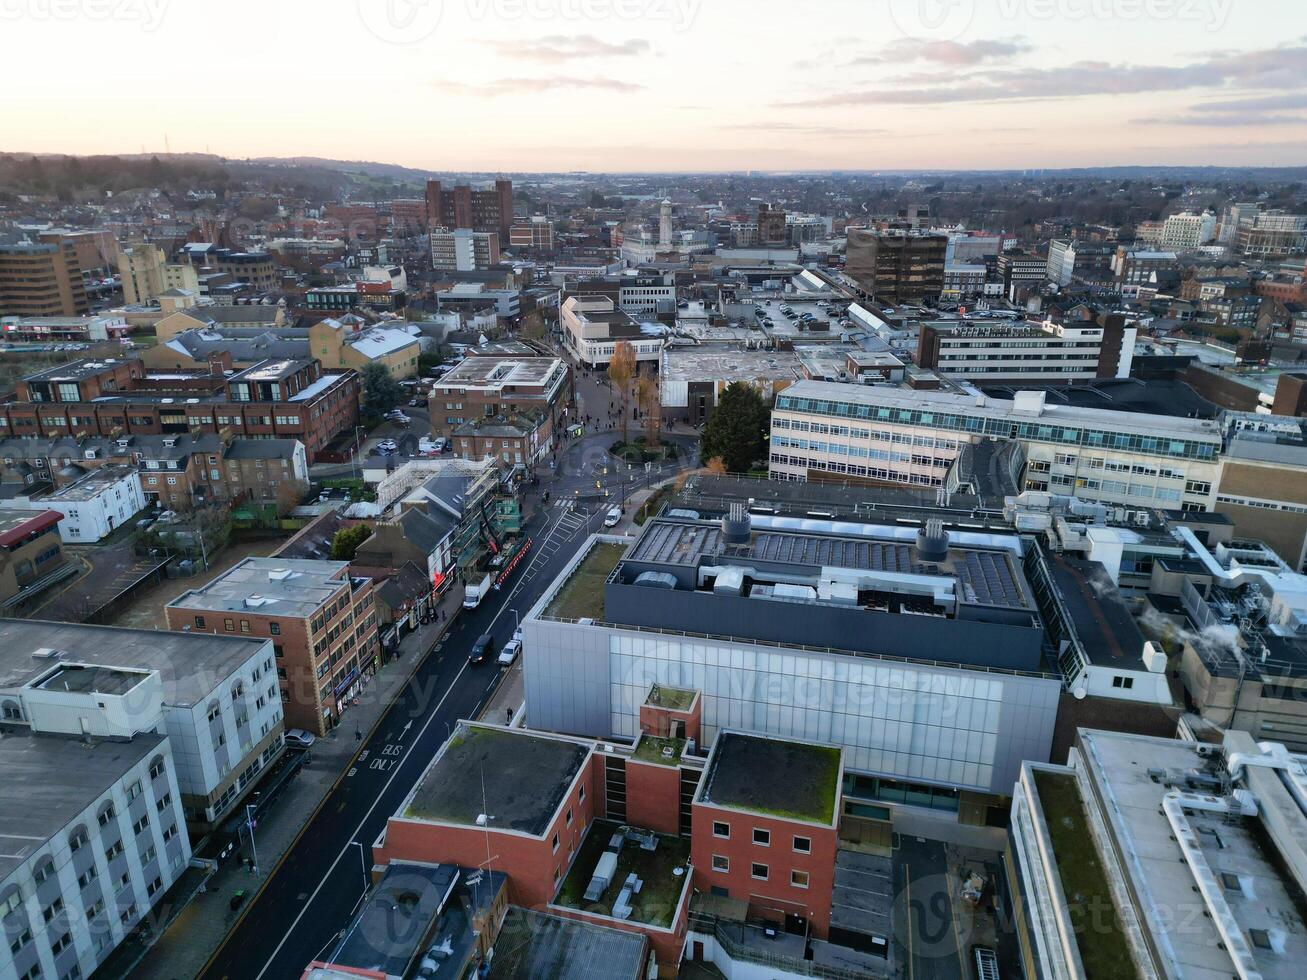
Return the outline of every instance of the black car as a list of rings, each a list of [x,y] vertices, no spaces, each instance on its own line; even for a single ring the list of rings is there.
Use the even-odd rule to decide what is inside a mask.
[[[494,641],[492,633],[484,633],[475,642],[471,650],[469,658],[469,662],[475,664],[483,662],[494,647]]]

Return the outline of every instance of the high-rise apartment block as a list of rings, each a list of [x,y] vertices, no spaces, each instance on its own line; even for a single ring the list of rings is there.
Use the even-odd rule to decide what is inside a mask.
[[[75,246],[70,242],[36,244],[0,245],[0,316],[46,316],[67,317],[88,315],[89,307]]]
[[[937,298],[943,289],[945,257],[948,244],[947,235],[908,233],[897,231],[877,231],[850,228],[847,233],[846,272],[864,291],[877,300],[895,303]]]

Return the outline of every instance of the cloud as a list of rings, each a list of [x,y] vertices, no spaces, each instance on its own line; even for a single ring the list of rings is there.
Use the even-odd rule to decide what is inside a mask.
[[[1307,117],[1267,113],[1210,113],[1212,114],[1168,117],[1147,117],[1130,120],[1136,124],[1222,127],[1294,125],[1307,126]]]
[[[521,41],[487,40],[480,42],[505,57],[557,64],[581,59],[598,58],[631,57],[652,54],[652,47],[647,40],[635,38],[615,43],[606,41],[589,34],[575,35],[550,35]]]
[[[772,133],[783,132],[813,136],[824,136],[836,138],[850,138],[887,135],[891,130],[876,128],[848,128],[828,125],[793,123],[774,121],[724,124],[716,128],[724,130],[747,131]],[[901,138],[907,138],[906,134],[895,134]]]
[[[1032,45],[1020,38],[1010,40],[984,39],[968,42],[901,38],[875,53],[854,58],[848,65],[861,66],[910,63],[922,61],[955,66],[970,66],[992,61],[1009,59],[1030,50]]]
[[[1291,94],[1246,98],[1204,103],[1192,106],[1191,110],[1195,112],[1225,112],[1282,110],[1289,109],[1307,109],[1307,93],[1295,93]]]
[[[1297,89],[1307,86],[1307,46],[1298,45],[1238,53],[1223,53],[1185,65],[1117,65],[1102,61],[1082,61],[1050,68],[992,69],[973,73],[961,83],[941,76],[941,84],[848,91],[779,104],[790,109],[854,105],[929,105],[1047,99],[1176,91],[1198,88],[1240,88]]]
[[[448,81],[434,82],[436,88],[446,92],[490,97],[523,93],[537,94],[545,91],[582,89],[595,90],[605,90],[617,93],[629,93],[643,90],[644,86],[618,79],[605,77],[553,76],[503,78],[477,84]]]

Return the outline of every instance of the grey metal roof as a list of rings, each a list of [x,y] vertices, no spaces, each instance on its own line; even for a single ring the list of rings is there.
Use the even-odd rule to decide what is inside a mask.
[[[641,935],[510,905],[496,940],[488,980],[634,980],[641,975],[647,952],[647,940]]]

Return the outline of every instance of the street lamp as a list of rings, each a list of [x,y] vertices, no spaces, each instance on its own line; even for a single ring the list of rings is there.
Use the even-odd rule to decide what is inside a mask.
[[[355,479],[361,479],[361,474],[359,457],[361,453],[361,444],[359,438],[359,432],[366,427],[357,425],[354,428],[355,444],[354,465]]]
[[[258,861],[257,850],[255,844],[255,823],[252,812],[254,808],[252,804],[247,804],[245,808],[246,814],[246,823],[250,838],[250,842],[254,873],[258,874]]]
[[[366,860],[366,853],[363,844],[356,840],[350,840],[350,846],[358,847],[360,856],[361,866],[364,878],[364,882],[365,892],[371,887],[371,877]]]

